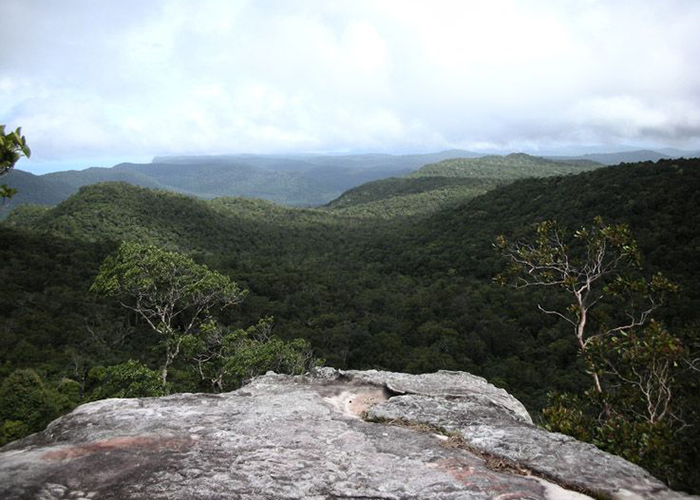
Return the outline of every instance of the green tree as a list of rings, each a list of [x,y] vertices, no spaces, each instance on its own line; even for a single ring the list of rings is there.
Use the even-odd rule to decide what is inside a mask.
[[[122,306],[135,312],[156,332],[161,336],[165,349],[165,357],[161,372],[162,387],[166,387],[169,367],[179,355],[182,344],[200,333],[202,325],[210,322],[215,308],[221,309],[241,302],[247,293],[227,277],[194,262],[191,258],[176,252],[170,252],[152,245],[144,245],[124,241],[115,254],[106,258],[91,288],[95,292],[119,298]]]
[[[0,385],[0,445],[40,430],[60,414],[61,402],[58,394],[48,389],[41,378],[33,369],[19,369],[12,372]]]
[[[213,389],[218,392],[238,387],[247,380],[271,370],[279,373],[302,374],[322,362],[314,357],[310,346],[303,338],[285,342],[272,334],[273,319],[268,317],[262,319],[256,324],[246,329],[230,330],[212,321],[202,327],[203,335],[191,338],[185,349],[195,362],[201,380],[210,383]]]
[[[537,306],[543,313],[557,316],[571,325],[580,352],[589,364],[596,391],[602,395],[604,391],[599,371],[593,366],[589,351],[591,343],[632,331],[648,322],[653,312],[662,304],[667,293],[679,289],[659,273],[649,281],[638,275],[641,259],[637,244],[628,226],[624,224],[606,225],[600,217],[595,217],[593,226],[580,228],[570,237],[552,220],[536,224],[536,236],[534,241],[521,240],[509,243],[502,234],[496,240],[495,246],[509,261],[509,267],[495,279],[502,284],[511,284],[516,287],[537,287],[554,288],[564,292],[571,300],[568,305],[558,308]],[[592,311],[607,298],[621,302],[623,313],[598,317],[597,324],[591,325]]]
[[[542,311],[559,317],[571,325],[581,354],[593,379],[593,386],[583,399],[571,394],[551,394],[548,406],[543,411],[543,422],[549,430],[570,434],[637,463],[668,482],[673,482],[684,475],[679,457],[683,453],[681,407],[674,399],[681,371],[686,369],[688,352],[684,345],[650,316],[664,302],[665,294],[679,290],[659,273],[648,280],[640,276],[640,253],[627,225],[605,225],[599,216],[592,227],[578,229],[571,238],[551,220],[536,225],[536,240],[510,243],[501,235],[495,245],[510,261],[510,265],[496,280],[522,287],[540,286],[564,291],[569,300],[568,306],[537,307]]]
[[[25,137],[21,135],[21,127],[6,134],[5,131],[5,125],[0,125],[0,176],[4,175],[12,169],[18,160],[23,156],[30,157],[31,152],[26,142]],[[4,184],[0,186],[0,195],[4,200],[13,196],[17,191]]]
[[[99,367],[92,368],[88,375],[89,382],[98,386],[90,393],[89,400],[96,400],[110,398],[156,397],[165,395],[159,372],[150,369],[138,361],[131,359],[126,362],[105,368]]]
[[[652,320],[646,328],[628,332],[624,335],[596,338],[590,345],[591,355],[593,362],[614,389],[610,391],[613,409],[632,418],[642,420],[652,426],[670,418],[678,418],[674,405],[674,390],[679,375],[687,370],[685,361],[689,352],[680,340],[672,335],[658,322]]]

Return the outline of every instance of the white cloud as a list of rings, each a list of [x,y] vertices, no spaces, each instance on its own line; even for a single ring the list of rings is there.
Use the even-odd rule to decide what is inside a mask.
[[[499,0],[349,0],[327,1],[165,0],[98,3],[88,0],[4,0],[0,29],[8,40],[0,49],[0,122],[24,127],[37,161],[192,152],[263,152],[371,149],[386,150],[492,146],[516,149],[594,144],[651,143],[696,148],[700,140],[700,73],[695,64],[700,58],[700,2],[689,0],[658,2],[650,0],[589,1]]]

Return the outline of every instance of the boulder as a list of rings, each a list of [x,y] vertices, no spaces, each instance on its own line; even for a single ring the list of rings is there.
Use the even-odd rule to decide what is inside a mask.
[[[325,368],[305,376],[293,377],[268,373],[236,391],[224,394],[179,394],[160,398],[112,399],[86,404],[53,422],[43,431],[0,448],[0,499],[30,499],[325,499],[524,499],[575,500],[588,498],[639,499],[692,497],[670,490],[641,468],[587,444],[535,427],[523,405],[507,393],[468,373],[454,372],[414,375],[374,371],[341,371]]]

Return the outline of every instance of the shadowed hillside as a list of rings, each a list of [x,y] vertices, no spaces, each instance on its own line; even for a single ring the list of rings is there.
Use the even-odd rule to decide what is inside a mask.
[[[414,196],[453,186],[479,186],[479,179],[461,178],[454,185],[437,176],[393,179],[365,186],[323,209],[297,209],[258,200],[222,198],[209,201],[115,182],[83,187],[79,193],[52,209],[20,208],[1,226],[4,298],[0,332],[3,347],[0,362],[5,377],[16,368],[33,368],[52,381],[68,376],[90,388],[89,370],[133,358],[153,366],[158,342],[134,317],[126,320],[118,307],[87,292],[101,260],[122,240],[132,240],[192,253],[198,261],[228,276],[251,292],[241,306],[220,313],[221,322],[239,327],[253,324],[261,317],[274,316],[275,333],[284,339],[305,338],[328,364],[339,368],[372,368],[418,373],[440,369],[469,371],[507,389],[535,412],[547,404],[548,391],[580,393],[587,387],[586,369],[566,323],[538,311],[538,304],[566,300],[545,290],[519,290],[497,286],[492,279],[505,265],[492,246],[499,233],[515,239],[531,233],[536,222],[554,218],[570,230],[588,224],[599,214],[607,223],[626,222],[638,240],[646,272],[662,271],[682,288],[655,317],[691,347],[700,347],[696,332],[700,319],[700,259],[700,159],[660,161],[601,168],[572,175],[516,180],[475,197],[417,216],[356,216],[349,209]],[[686,401],[685,416],[689,422],[700,422],[697,380],[687,377],[674,394]],[[206,390],[185,363],[173,364],[172,390],[188,392]],[[686,435],[683,464],[697,464],[695,436]],[[100,312],[82,317],[85,308]]]

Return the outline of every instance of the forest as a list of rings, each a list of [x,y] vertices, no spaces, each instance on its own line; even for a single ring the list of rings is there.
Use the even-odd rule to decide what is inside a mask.
[[[107,397],[231,389],[256,372],[284,359],[293,372],[321,362],[341,369],[379,369],[414,373],[460,369],[483,377],[520,399],[540,424],[587,440],[639,463],[677,488],[700,492],[696,471],[700,463],[700,381],[697,362],[700,352],[700,159],[676,159],[601,167],[590,162],[534,164],[524,154],[487,168],[476,168],[471,160],[446,160],[404,177],[379,180],[354,188],[322,208],[295,208],[249,198],[203,199],[116,182],[85,186],[55,207],[19,205],[0,226],[0,278],[3,289],[0,319],[0,420],[3,443],[37,429],[81,402]],[[673,390],[668,417],[654,422],[638,417],[639,394],[626,392],[613,373],[595,364],[594,351],[583,357],[566,319],[540,309],[566,309],[570,299],[565,290],[548,287],[518,288],[497,282],[510,266],[497,241],[533,241],[542,221],[556,221],[563,233],[580,235],[580,228],[626,228],[634,241],[633,292],[647,296],[641,281],[661,273],[673,286],[645,325],[626,333],[614,349],[621,359],[605,359],[620,375],[641,360],[649,366],[663,352]],[[122,307],[103,280],[109,261],[115,270],[125,242],[152,248],[192,269],[214,273],[246,293],[228,307],[212,309],[198,331],[215,332],[217,357],[224,348],[240,354],[236,362],[252,370],[229,371],[228,385],[215,384],[197,368],[203,352],[214,352],[210,344],[192,336],[168,366],[167,380],[160,376],[164,351],[173,345],[162,329],[152,328],[135,308]],[[619,320],[626,308],[610,281],[591,321],[594,329]],[[598,371],[611,388],[604,399],[593,390],[590,373]],[[600,407],[609,415],[601,424]]]

